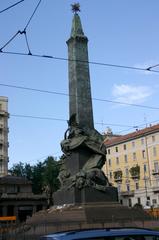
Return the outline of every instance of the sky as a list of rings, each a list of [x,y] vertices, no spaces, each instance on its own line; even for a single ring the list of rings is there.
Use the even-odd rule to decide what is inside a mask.
[[[67,127],[67,121],[69,116],[68,101],[68,62],[64,60],[0,53],[0,96],[8,96],[8,109],[10,116],[8,121],[9,127],[9,167],[21,162],[33,165],[51,155],[58,158],[62,154],[60,145]],[[89,62],[93,62],[142,68],[147,68],[154,65],[159,64],[159,0],[152,0],[135,0],[131,1],[123,0],[79,0],[81,8],[80,16],[84,32],[88,39]],[[158,102],[159,82],[159,73],[94,64],[90,64],[91,87],[92,93],[95,128],[102,133],[106,131],[107,127],[111,128],[114,134],[125,134],[133,131],[137,128],[143,128],[151,124],[159,124],[159,106]],[[1,11],[19,1],[13,0],[0,0],[0,49],[19,31],[23,31],[36,7],[39,2],[37,10],[26,28],[26,34],[31,53],[38,55],[48,55],[60,58],[67,58],[67,41],[70,35],[73,15],[71,11],[71,5],[74,1],[64,0],[25,0],[5,11]],[[22,53],[29,54],[24,34],[18,34],[8,45],[3,48],[3,52]],[[42,91],[29,90],[21,88],[37,89]],[[159,66],[152,69],[159,71]],[[121,104],[123,102],[131,105]]]

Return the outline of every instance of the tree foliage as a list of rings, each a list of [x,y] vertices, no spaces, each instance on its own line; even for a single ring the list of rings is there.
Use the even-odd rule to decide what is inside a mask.
[[[27,163],[25,164],[21,162],[18,163],[13,165],[12,167],[9,171],[11,175],[15,176],[24,177],[28,180],[32,180],[32,185],[33,193],[36,194],[40,194],[43,192],[47,193],[48,199],[48,204],[51,205],[53,204],[53,193],[58,190],[59,186],[60,186],[58,178],[59,170],[59,163],[52,156],[48,156],[43,162],[39,162],[35,165],[31,166],[31,165]]]

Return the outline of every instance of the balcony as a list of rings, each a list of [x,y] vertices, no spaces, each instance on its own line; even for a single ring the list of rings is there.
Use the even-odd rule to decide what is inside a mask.
[[[154,170],[156,169],[152,170],[152,175],[159,175],[159,170],[158,169]]]
[[[5,110],[0,110],[0,116],[9,117],[9,116],[8,112],[4,111]]]
[[[137,180],[140,179],[140,175],[133,175],[135,176],[131,176],[131,177],[133,180]]]
[[[130,190],[132,191],[124,191],[120,192],[120,196],[127,197],[128,195],[128,197],[132,196],[133,198],[134,194],[134,190]]]
[[[114,181],[117,182],[122,182],[122,178],[120,177],[116,178],[114,178]]]

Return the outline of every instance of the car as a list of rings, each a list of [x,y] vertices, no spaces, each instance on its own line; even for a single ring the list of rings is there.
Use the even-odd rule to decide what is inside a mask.
[[[76,230],[68,231],[55,233],[47,235],[40,237],[40,240],[85,240],[83,239],[92,240],[140,240],[159,240],[159,231],[157,231],[149,229],[137,228],[105,228],[103,229],[94,229]]]

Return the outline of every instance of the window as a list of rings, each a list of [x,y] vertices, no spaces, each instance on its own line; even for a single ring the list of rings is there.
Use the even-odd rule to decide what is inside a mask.
[[[3,169],[3,165],[1,161],[0,163],[0,173],[2,173]]]
[[[137,181],[135,184],[136,190],[140,189],[139,188],[139,183]]]
[[[118,147],[116,147],[116,152],[118,152]]]
[[[110,154],[110,149],[108,149],[108,154]]]
[[[158,162],[154,162],[154,171],[157,172],[159,171],[159,167]]]
[[[116,157],[116,164],[119,165],[119,157]]]
[[[123,145],[124,150],[126,150],[126,144]]]
[[[144,145],[144,138],[141,139],[141,144]]]
[[[157,155],[157,151],[156,147],[153,147],[153,156],[156,156]]]
[[[136,153],[134,151],[133,156],[133,160],[136,160]]]
[[[2,144],[0,144],[0,150],[2,150]]]
[[[112,172],[109,172],[110,179],[112,179]]]
[[[126,163],[128,162],[127,155],[124,155],[125,164]]]
[[[109,159],[108,162],[109,166],[111,166],[111,159]]]
[[[132,202],[130,198],[129,198],[128,202],[129,201],[128,205],[129,203],[129,207],[132,207]]]
[[[126,177],[130,176],[129,175],[129,171],[127,167],[125,170]]]
[[[117,187],[119,193],[121,190],[121,185],[119,185]]]
[[[135,142],[133,140],[132,145],[132,147],[135,147]]]
[[[144,164],[144,173],[148,172],[147,171],[147,166],[148,165]]]
[[[141,199],[139,198],[141,197],[137,198],[137,203],[140,204],[141,204]]]
[[[145,150],[142,150],[142,156],[145,160],[146,157],[146,153]]]
[[[157,204],[157,199],[152,199],[152,203],[154,204]]]
[[[127,191],[130,191],[130,185],[128,183],[126,186]]]
[[[155,136],[153,134],[152,138],[152,142],[155,142]]]

